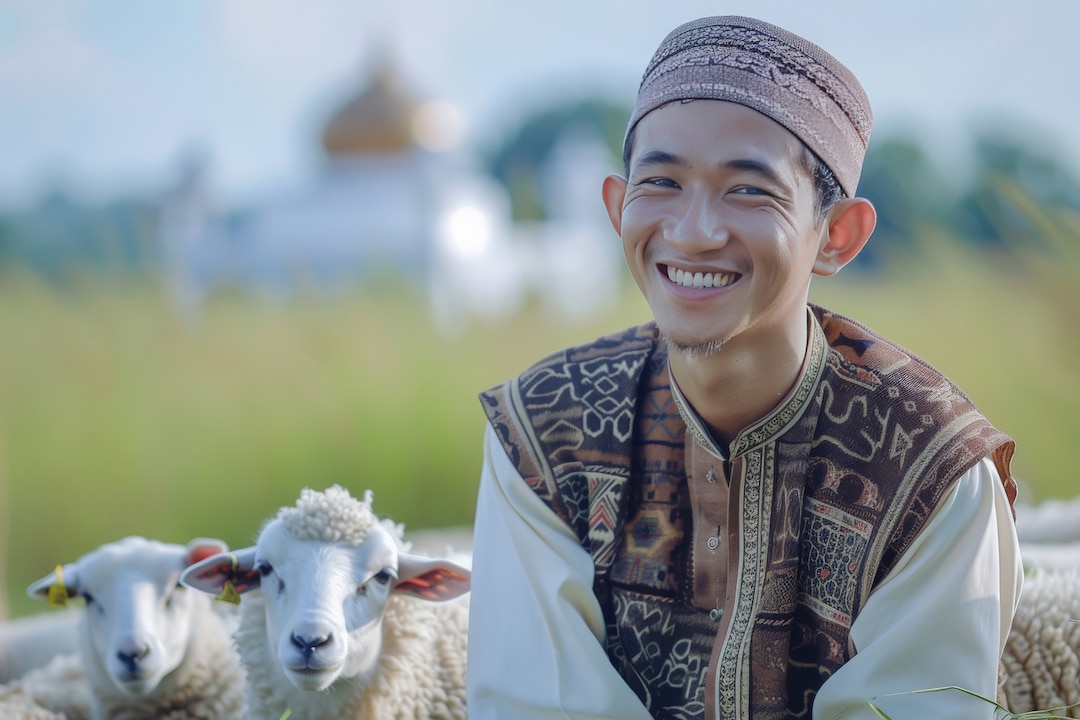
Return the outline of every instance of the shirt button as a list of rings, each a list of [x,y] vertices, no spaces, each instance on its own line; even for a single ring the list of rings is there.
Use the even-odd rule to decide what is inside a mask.
[[[722,616],[723,610],[719,608],[715,608],[710,611],[709,616],[712,621],[718,621]]]
[[[714,536],[707,539],[707,545],[709,549],[714,550],[718,547],[719,543],[718,538]]]

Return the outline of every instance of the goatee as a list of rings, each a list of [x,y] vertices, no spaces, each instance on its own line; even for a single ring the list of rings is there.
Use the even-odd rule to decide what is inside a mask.
[[[665,333],[661,332],[661,336],[670,349],[690,357],[707,357],[712,356],[720,352],[724,344],[724,340],[714,340],[686,343],[678,341]]]

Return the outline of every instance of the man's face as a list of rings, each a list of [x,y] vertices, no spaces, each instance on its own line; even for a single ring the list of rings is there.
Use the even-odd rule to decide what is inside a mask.
[[[674,102],[649,113],[638,123],[627,182],[610,177],[604,191],[609,213],[621,236],[629,269],[648,302],[661,331],[678,346],[698,349],[739,337],[768,344],[779,333],[805,322],[805,301],[815,260],[826,239],[825,226],[815,218],[815,189],[804,159],[805,148],[793,134],[766,116],[741,105],[723,101],[699,100],[687,103]]]

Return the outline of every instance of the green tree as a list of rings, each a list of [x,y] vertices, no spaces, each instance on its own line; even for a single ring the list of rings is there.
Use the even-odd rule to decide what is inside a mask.
[[[1004,130],[999,128],[978,132],[974,140],[975,170],[972,182],[958,201],[952,225],[959,234],[978,243],[989,244],[1012,250],[1030,249],[1045,238],[1044,218],[1048,214],[1065,209],[1080,210],[1080,185],[1075,170],[1065,165],[1060,158],[1037,141],[1038,134]]]
[[[513,218],[518,221],[541,220],[547,218],[541,191],[540,170],[564,132],[583,126],[597,132],[604,138],[612,156],[613,168],[621,166],[622,142],[630,112],[630,107],[594,98],[582,100],[572,100],[544,110],[525,119],[518,129],[503,142],[489,151],[486,162],[487,171],[508,189],[511,200]]]
[[[926,150],[916,137],[905,132],[871,144],[866,157],[857,193],[871,200],[877,210],[878,222],[872,240],[856,258],[857,267],[876,268],[886,263],[889,255],[900,249],[906,253],[929,226],[940,224],[945,214],[945,199],[948,193],[947,182],[940,172],[932,163]]]

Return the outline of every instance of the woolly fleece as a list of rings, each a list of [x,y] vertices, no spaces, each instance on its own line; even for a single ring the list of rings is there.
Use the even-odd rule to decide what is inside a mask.
[[[1080,572],[1064,573],[1042,572],[1026,579],[1021,598],[1002,659],[1007,675],[1004,686],[1008,708],[1015,713],[1071,706],[1062,717],[1080,718]]]
[[[0,687],[0,718],[7,720],[89,720],[91,700],[90,691],[78,654],[57,655],[48,663],[29,672],[19,679]]]
[[[382,524],[400,544],[402,536],[402,526],[379,520],[372,510],[373,493],[369,490],[364,495],[363,500],[354,499],[348,491],[338,485],[333,485],[324,492],[318,492],[308,488],[303,489],[295,506],[279,509],[276,519],[282,522],[291,534],[298,539],[344,544],[355,547],[360,545],[374,526]]]

